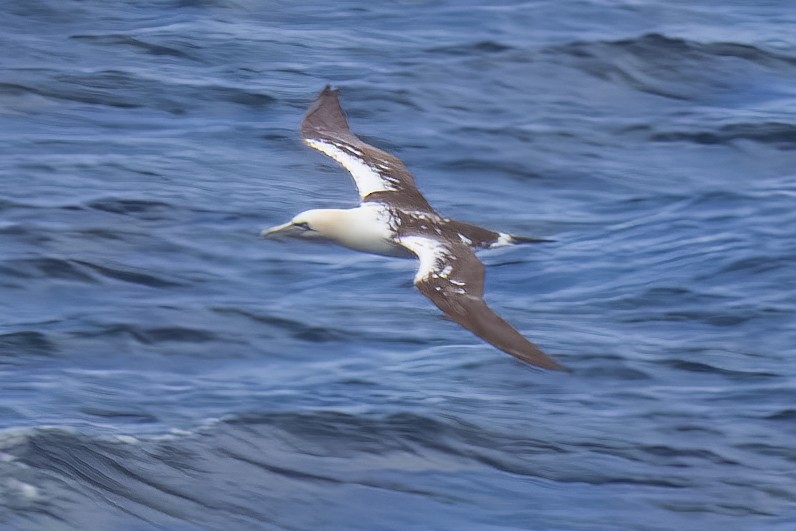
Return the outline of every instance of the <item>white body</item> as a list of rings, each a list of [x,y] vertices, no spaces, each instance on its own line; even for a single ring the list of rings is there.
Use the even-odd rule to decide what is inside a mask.
[[[335,227],[331,234],[326,233],[328,238],[341,245],[358,251],[380,255],[404,257],[413,257],[410,253],[396,242],[394,233],[390,229],[389,214],[384,206],[376,204],[365,204],[357,208],[337,211],[341,220]]]

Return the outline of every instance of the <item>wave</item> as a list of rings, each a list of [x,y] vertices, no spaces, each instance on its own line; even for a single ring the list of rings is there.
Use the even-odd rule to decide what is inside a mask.
[[[55,342],[42,332],[30,330],[21,330],[13,332],[0,334],[0,363],[4,363],[18,355],[52,355],[56,353],[58,349]]]
[[[545,482],[554,492],[615,485],[638,490],[674,504],[686,492],[700,512],[774,515],[773,507],[786,503],[789,493],[768,487],[766,475],[749,478],[736,488],[769,500],[768,509],[746,497],[733,498],[709,493],[701,476],[690,472],[693,466],[712,469],[711,476],[732,484],[740,468],[754,467],[756,452],[733,451],[713,445],[676,446],[662,442],[643,444],[608,439],[571,441],[548,435],[489,430],[458,418],[402,413],[379,416],[326,411],[239,415],[189,432],[162,437],[92,436],[72,430],[41,428],[0,435],[0,470],[32,494],[21,504],[19,493],[0,490],[0,502],[6,522],[17,516],[42,524],[58,518],[70,526],[91,526],[91,519],[99,517],[127,525],[140,520],[159,525],[177,522],[249,529],[264,523],[284,528],[306,528],[299,507],[320,496],[337,517],[358,512],[350,497],[380,497],[402,507],[423,502],[431,510],[457,506],[466,507],[481,498],[480,488],[451,489],[448,482],[481,477],[489,470],[498,472],[484,488],[491,490],[515,489],[528,480]],[[572,468],[572,458],[596,465]],[[386,516],[385,509],[373,508],[380,517]],[[106,502],[99,508],[94,501],[98,497]],[[214,488],[231,483],[237,488]],[[621,467],[608,465],[619,460]]]
[[[427,51],[431,53],[467,57],[473,54],[481,54],[485,53],[492,54],[510,51],[515,49],[513,47],[493,40],[484,40],[476,42],[457,45],[453,45],[429,48]]]
[[[45,256],[45,257],[11,259],[0,262],[0,273],[11,278],[22,279],[37,279],[41,278],[66,280],[93,283],[97,282],[95,277],[81,267],[78,262],[66,259]]]
[[[4,282],[10,282],[16,285],[12,279],[55,279],[94,284],[100,282],[101,278],[126,282],[155,288],[178,287],[184,283],[167,278],[163,275],[137,270],[128,266],[106,263],[101,265],[87,260],[46,257],[11,259],[0,262],[0,272],[5,277]]]
[[[141,199],[130,199],[108,198],[91,201],[88,206],[91,208],[111,213],[136,215],[145,214],[147,219],[161,219],[164,217],[160,212],[164,213],[174,208],[173,205],[158,201]]]
[[[208,83],[180,83],[160,77],[146,77],[130,71],[105,69],[91,72],[52,73],[49,77],[18,83],[0,83],[0,97],[6,96],[18,98],[24,95],[38,96],[51,100],[62,100],[91,105],[114,107],[124,109],[151,108],[174,114],[185,114],[202,104],[215,105],[226,103],[253,108],[259,108],[272,104],[276,98],[252,89]]]
[[[743,43],[722,42],[706,43],[652,33],[638,37],[619,40],[577,42],[546,48],[542,55],[558,63],[568,64],[589,75],[612,83],[620,83],[639,91],[679,100],[710,100],[718,97],[733,98],[754,71],[750,67],[764,70],[783,79],[791,78],[796,70],[796,57],[786,54]]]
[[[150,55],[175,57],[181,59],[198,60],[194,55],[180,49],[174,47],[150,43],[128,35],[120,34],[108,34],[104,35],[75,35],[68,37],[71,39],[85,41],[90,43],[112,47],[119,46],[126,46],[138,49]]]
[[[796,148],[796,124],[780,122],[761,122],[759,123],[739,123],[724,125],[715,130],[677,131],[659,132],[651,135],[650,139],[654,141],[667,142],[689,142],[698,144],[715,145],[730,144],[741,140],[770,145],[781,150],[791,150]]]
[[[95,324],[90,332],[85,330],[73,332],[74,337],[101,337],[109,339],[120,336],[132,337],[141,344],[149,345],[174,342],[185,343],[201,343],[216,340],[217,335],[202,329],[177,326],[164,326],[148,327],[137,325],[117,323],[106,323],[104,324]]]
[[[551,48],[551,51],[579,58],[616,56],[618,53],[631,55],[657,63],[673,60],[677,61],[702,60],[720,57],[731,57],[754,63],[775,66],[796,66],[796,57],[744,43],[722,42],[706,43],[654,33],[648,33],[635,38],[607,41],[593,41],[577,42]]]

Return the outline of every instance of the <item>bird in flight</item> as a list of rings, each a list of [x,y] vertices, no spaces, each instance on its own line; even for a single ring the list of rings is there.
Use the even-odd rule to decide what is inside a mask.
[[[347,209],[315,209],[301,212],[288,222],[262,231],[264,237],[273,238],[286,237],[333,242],[355,250],[382,255],[415,258],[420,262],[413,284],[452,320],[499,349],[529,364],[546,369],[559,370],[564,368],[489,308],[483,298],[485,270],[474,251],[516,244],[544,242],[548,240],[515,236],[441,216],[432,208],[416,186],[412,175],[397,157],[364,142],[352,133],[335,90],[327,85],[308,110],[301,124],[301,136],[305,143],[335,160],[351,173],[361,199],[359,207]]]

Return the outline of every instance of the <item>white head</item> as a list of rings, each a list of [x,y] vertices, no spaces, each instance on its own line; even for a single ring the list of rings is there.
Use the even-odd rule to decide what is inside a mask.
[[[262,236],[270,238],[288,237],[322,241],[331,241],[354,250],[390,256],[405,256],[410,253],[393,241],[394,234],[385,218],[385,213],[383,207],[371,205],[363,205],[353,209],[320,209],[305,211],[295,216],[290,222],[262,231]]]
[[[338,209],[315,209],[299,213],[288,223],[263,230],[260,235],[268,238],[284,238],[327,239],[336,240],[341,233],[345,231],[348,221],[347,211]]]

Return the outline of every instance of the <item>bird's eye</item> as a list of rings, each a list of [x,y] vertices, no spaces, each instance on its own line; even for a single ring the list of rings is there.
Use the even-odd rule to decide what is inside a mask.
[[[308,223],[306,222],[302,222],[298,223],[295,223],[293,224],[294,226],[303,230],[312,230]]]

